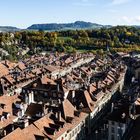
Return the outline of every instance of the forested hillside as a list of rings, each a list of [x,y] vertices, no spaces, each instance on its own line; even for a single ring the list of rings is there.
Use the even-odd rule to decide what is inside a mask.
[[[26,57],[33,54],[38,53],[42,51],[54,51],[63,52],[63,51],[71,53],[71,52],[82,51],[91,51],[95,53],[102,50],[106,51],[107,45],[111,52],[112,51],[119,51],[128,52],[134,50],[140,50],[140,29],[134,27],[116,26],[118,27],[96,29],[94,30],[70,30],[53,32],[35,31],[22,31],[11,33],[0,33],[0,47],[7,51],[8,51],[9,54],[8,59],[10,59],[14,60],[19,59],[22,57]],[[30,50],[26,52],[25,50]],[[22,52],[25,51],[25,53]],[[4,57],[6,56],[1,56]]]

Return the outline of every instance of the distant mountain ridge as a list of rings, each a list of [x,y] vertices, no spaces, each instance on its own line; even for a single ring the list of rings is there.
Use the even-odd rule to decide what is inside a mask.
[[[59,30],[74,29],[92,29],[106,27],[112,27],[109,25],[105,25],[104,27],[104,25],[88,22],[81,21],[77,21],[73,23],[56,23],[40,24],[34,24],[27,28],[27,29],[34,30]]]
[[[19,31],[20,29],[16,27],[10,26],[0,26],[0,32],[8,32]]]
[[[72,30],[88,29],[95,29],[106,28],[110,28],[114,26],[110,25],[103,25],[95,23],[82,21],[77,21],[73,23],[54,23],[38,24],[34,24],[25,29],[21,29],[16,27],[10,26],[0,26],[0,32],[12,32],[24,30],[42,30],[51,31]],[[138,29],[140,29],[140,25],[130,25],[130,27],[134,27]]]

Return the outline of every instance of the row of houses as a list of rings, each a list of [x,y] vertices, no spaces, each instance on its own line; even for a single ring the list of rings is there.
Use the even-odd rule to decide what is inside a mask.
[[[121,56],[125,61],[128,67],[127,69],[127,73],[125,77],[125,85],[122,91],[122,92],[119,93],[115,100],[111,101],[111,104],[109,109],[105,116],[104,116],[102,124],[93,132],[95,136],[95,139],[118,140],[139,140],[140,138],[139,132],[140,119],[139,121],[140,111],[139,109],[140,105],[140,101],[139,103],[140,94],[139,96],[140,90],[139,83],[140,75],[139,77],[140,67],[140,63],[139,58],[134,56],[122,55],[122,53],[118,56]]]
[[[41,60],[39,56],[35,57],[35,63],[32,62],[33,57],[29,60],[25,60],[21,67],[18,62],[18,64],[14,65],[14,69],[10,69],[10,73],[5,73],[1,78],[1,87],[2,91],[0,99],[1,109],[1,124],[0,135],[3,140],[30,139],[28,140],[34,139],[65,140],[69,140],[84,139],[90,134],[92,129],[96,127],[97,123],[111,99],[117,94],[117,91],[121,91],[123,86],[126,69],[126,66],[117,58],[111,57],[113,56],[108,56],[102,60],[90,54],[79,54],[76,56],[68,56],[64,54],[58,57],[54,56],[50,56],[55,58],[55,61],[48,64],[45,60],[49,58],[42,57]],[[7,76],[12,75],[14,72],[18,72],[20,76],[17,76],[14,82],[10,76],[9,81],[7,83]],[[66,63],[62,65],[57,65],[56,62],[59,61],[62,63],[71,59],[70,63]],[[27,71],[28,65],[33,68]],[[27,78],[29,74],[31,76],[28,80]],[[26,79],[22,79],[22,74],[23,76]],[[11,91],[7,92],[10,87]],[[11,104],[7,103],[11,101]]]

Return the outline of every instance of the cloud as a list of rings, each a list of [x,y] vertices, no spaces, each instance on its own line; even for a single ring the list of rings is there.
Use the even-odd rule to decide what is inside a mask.
[[[121,22],[122,21],[128,24],[134,24],[140,22],[140,16],[138,16],[132,17],[124,16],[121,18]]]
[[[112,0],[111,6],[112,5],[119,5],[127,3],[133,0]]]
[[[135,20],[138,22],[140,22],[140,16],[137,16]]]
[[[124,22],[128,23],[132,23],[132,22],[134,19],[132,17],[124,16],[121,18]]]

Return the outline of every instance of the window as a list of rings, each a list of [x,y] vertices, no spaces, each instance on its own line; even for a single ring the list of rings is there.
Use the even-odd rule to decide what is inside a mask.
[[[119,123],[119,126],[120,128],[123,127],[122,123]]]
[[[115,140],[114,135],[111,135],[111,140]]]
[[[75,134],[77,134],[77,127],[75,130]]]
[[[70,132],[69,137],[70,140],[72,136]]]
[[[65,137],[67,137],[67,134],[65,134]]]
[[[61,94],[58,94],[58,97],[61,98]]]
[[[119,130],[118,128],[118,133],[121,138],[123,136],[123,132],[121,128]]]
[[[44,95],[46,98],[48,96],[47,92],[45,92]]]
[[[116,124],[113,122],[115,121],[110,122],[112,123],[112,125]]]
[[[111,128],[111,129],[112,134],[113,133],[115,132],[114,127]]]
[[[39,93],[37,91],[33,91],[35,92],[35,96],[36,95]]]
[[[45,91],[40,91],[41,94],[45,93],[43,92]]]
[[[74,131],[72,131],[72,136],[74,136]]]
[[[78,131],[80,131],[80,124],[78,127]]]
[[[56,93],[53,93],[53,97],[57,97]]]

